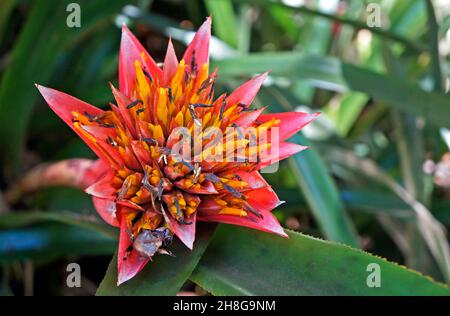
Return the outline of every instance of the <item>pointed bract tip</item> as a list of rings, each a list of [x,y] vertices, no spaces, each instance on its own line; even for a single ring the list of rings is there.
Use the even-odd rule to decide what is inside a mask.
[[[122,24],[121,33],[121,41],[122,41],[127,38],[128,39],[132,40],[130,39],[134,37],[134,35],[131,31],[126,23],[124,23]]]
[[[191,251],[193,250],[193,246],[194,240],[188,239],[182,240],[180,239],[185,246]]]
[[[208,34],[208,36],[210,36],[211,30],[212,19],[210,15],[209,17],[206,18],[206,19],[199,28],[198,27],[197,33],[201,33],[206,30],[207,30]]]
[[[257,76],[260,77],[261,77],[265,79],[268,77],[271,71],[269,70],[270,71],[265,71],[265,72]]]
[[[44,98],[47,99],[46,97],[50,95],[52,95],[56,92],[59,92],[55,90],[38,84],[35,84],[36,87]]]
[[[119,286],[125,282],[132,278],[132,275],[131,277],[128,275],[124,275],[120,273],[118,273],[118,277],[116,285]]]
[[[284,238],[289,238],[288,234],[284,231],[283,227],[279,226],[278,228],[273,230],[272,232],[279,236],[283,237]]]
[[[122,32],[127,31],[129,31],[129,29],[126,23],[124,22],[123,22],[121,27],[122,31]]]
[[[109,81],[109,85],[112,91],[113,89],[113,91],[116,90],[117,90],[111,81]]]
[[[269,72],[267,71],[263,73],[255,76],[255,77],[251,78],[254,80],[262,83],[263,82],[266,80],[269,74]]]

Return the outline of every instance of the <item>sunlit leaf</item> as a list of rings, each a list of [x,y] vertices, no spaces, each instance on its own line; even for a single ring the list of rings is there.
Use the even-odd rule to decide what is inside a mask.
[[[449,289],[415,272],[383,259],[349,247],[324,241],[294,232],[289,232],[289,240],[275,236],[242,228],[221,226],[217,231],[207,251],[191,277],[192,280],[215,295],[450,295]],[[380,287],[370,287],[374,266],[380,269]]]

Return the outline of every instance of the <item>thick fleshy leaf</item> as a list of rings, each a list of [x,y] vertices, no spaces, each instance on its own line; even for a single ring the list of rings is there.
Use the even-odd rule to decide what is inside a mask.
[[[128,249],[132,243],[131,242],[127,226],[126,220],[126,216],[122,213],[120,224],[120,233],[118,253],[117,262],[117,286],[127,281],[136,275],[146,265],[149,260],[145,258],[138,255],[134,249],[130,252],[128,252]],[[121,212],[126,212],[126,208],[121,208]]]
[[[209,64],[209,48],[211,33],[211,19],[209,16],[207,19],[198,30],[193,39],[187,48],[184,54],[183,58],[189,70],[192,71],[191,66],[195,64],[197,70],[201,69],[203,64]]]
[[[278,125],[279,131],[279,135],[280,141],[284,141],[299,131],[308,124],[316,118],[320,113],[311,114],[302,112],[283,112],[285,113],[263,114],[258,117],[258,121],[262,122],[266,122],[275,119],[280,119],[280,124]]]
[[[418,273],[359,250],[343,245],[325,241],[288,230],[289,240],[243,228],[220,226],[190,279],[214,295],[318,295],[450,295],[449,289]],[[379,267],[381,276],[381,287],[368,287],[366,281],[375,265]]]
[[[177,70],[178,64],[178,60],[171,40],[169,40],[168,46],[164,62],[163,73],[163,83],[162,81],[163,86],[167,86],[169,85]]]
[[[260,89],[262,84],[267,77],[268,73],[266,72],[251,79],[240,86],[230,94],[227,98],[227,107],[240,103],[246,105],[246,106],[250,105]]]
[[[136,76],[135,67],[135,61],[139,61],[144,68],[154,80],[162,80],[162,70],[157,65],[153,59],[137,39],[131,32],[125,24],[122,27],[122,33],[120,50],[119,61],[119,85],[120,91],[128,96],[130,96],[133,87],[135,83]]]
[[[102,199],[94,196],[93,199],[93,203],[95,208],[97,212],[102,218],[104,221],[113,226],[118,227],[120,226],[119,222],[116,216],[116,204],[114,200],[106,199]]]

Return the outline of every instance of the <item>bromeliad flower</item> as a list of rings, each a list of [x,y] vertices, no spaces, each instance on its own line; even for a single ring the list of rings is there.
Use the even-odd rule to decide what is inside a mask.
[[[119,61],[119,89],[111,86],[117,105],[111,104],[109,111],[102,110],[61,92],[38,85],[39,90],[52,109],[86,142],[99,158],[95,166],[96,180],[84,190],[93,196],[93,202],[100,216],[109,224],[120,227],[118,258],[118,284],[125,282],[138,273],[155,254],[171,254],[168,248],[174,234],[191,250],[195,239],[196,220],[241,225],[287,237],[271,210],[280,204],[280,199],[257,171],[306,148],[284,141],[316,117],[305,113],[262,114],[264,109],[251,109],[251,104],[267,74],[260,75],[245,83],[229,95],[213,96],[217,71],[209,72],[209,46],[211,21],[209,17],[198,31],[179,63],[170,40],[162,69],[158,66],[126,26],[123,26]]]

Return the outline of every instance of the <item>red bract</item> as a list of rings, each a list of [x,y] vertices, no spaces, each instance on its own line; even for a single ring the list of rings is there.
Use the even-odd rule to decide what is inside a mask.
[[[209,17],[199,30],[179,63],[170,41],[163,67],[159,67],[129,30],[123,25],[119,62],[119,89],[111,88],[117,104],[111,104],[111,110],[104,111],[59,91],[39,86],[39,90],[52,109],[80,136],[99,157],[95,182],[86,187],[86,192],[92,195],[94,204],[101,217],[110,224],[121,228],[118,255],[118,285],[137,274],[156,253],[171,254],[167,248],[174,234],[189,248],[193,247],[197,220],[235,224],[287,236],[270,210],[281,204],[277,196],[257,170],[303,150],[303,146],[284,141],[314,119],[316,115],[301,113],[261,114],[264,109],[252,110],[250,106],[267,75],[260,75],[245,83],[231,94],[214,98],[214,86],[217,71],[209,73],[209,46],[211,21]],[[189,142],[181,144],[183,154],[199,141],[202,147],[195,155],[177,155],[173,149],[180,144],[180,136],[174,132],[180,128],[185,128],[189,135]],[[226,148],[233,148],[232,154],[240,153],[235,161],[206,159]],[[220,143],[211,145],[217,136],[206,135],[208,130],[214,128],[225,133],[231,126],[231,137]],[[256,146],[241,134],[259,138]],[[270,155],[264,156],[260,152],[271,147]],[[252,161],[247,157],[256,154],[257,159]],[[276,131],[279,137],[273,140]]]

